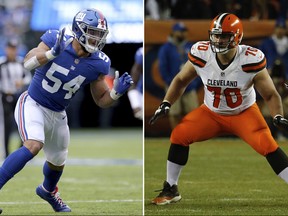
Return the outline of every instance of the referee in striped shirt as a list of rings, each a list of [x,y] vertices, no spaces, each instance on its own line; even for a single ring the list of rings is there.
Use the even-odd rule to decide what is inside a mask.
[[[0,145],[4,146],[5,150],[5,155],[2,155],[2,157],[7,157],[9,153],[9,148],[8,148],[10,136],[13,130],[15,120],[13,119],[14,113],[14,109],[19,95],[24,91],[31,80],[31,73],[24,68],[23,63],[23,58],[17,55],[17,50],[19,43],[17,39],[10,39],[7,43],[5,49],[6,56],[0,57]]]

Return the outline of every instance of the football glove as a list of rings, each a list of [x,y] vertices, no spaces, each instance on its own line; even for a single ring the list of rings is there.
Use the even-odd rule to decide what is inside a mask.
[[[130,87],[133,83],[132,77],[126,72],[120,77],[119,76],[119,71],[115,71],[115,77],[113,83],[113,87],[110,93],[111,98],[115,100],[116,100],[122,96]]]
[[[59,33],[55,44],[51,50],[52,51],[51,53],[54,57],[58,56],[61,52],[65,50],[68,45],[72,42],[73,38],[74,37],[72,37],[67,40],[66,39],[64,36],[66,28],[63,28]]]
[[[286,132],[288,132],[288,120],[286,119],[282,116],[278,114],[279,115],[277,115],[273,118],[273,122],[274,126],[275,126],[280,129]]]
[[[153,125],[156,121],[159,118],[169,113],[169,112],[171,105],[168,101],[163,101],[155,112],[151,119],[150,118],[149,124]]]

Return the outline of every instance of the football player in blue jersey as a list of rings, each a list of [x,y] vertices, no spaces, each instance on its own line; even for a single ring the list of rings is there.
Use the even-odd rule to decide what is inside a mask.
[[[112,90],[109,89],[104,79],[110,68],[110,58],[104,53],[101,50],[105,44],[108,31],[108,27],[106,19],[100,11],[93,9],[87,9],[79,12],[74,16],[72,27],[72,32],[65,28],[61,31],[49,30],[41,37],[41,41],[37,47],[29,51],[24,60],[24,67],[30,70],[36,69],[35,74],[27,92],[25,92],[19,97],[15,111],[15,117],[20,135],[23,141],[23,147],[17,150],[7,157],[0,169],[0,189],[17,173],[42,149],[45,153],[46,159],[43,169],[44,179],[43,183],[36,188],[36,194],[49,203],[53,208],[55,212],[70,212],[71,210],[69,206],[65,204],[59,196],[57,184],[62,174],[67,157],[69,140],[69,131],[65,109],[77,91],[85,85],[90,84],[91,93],[96,104],[103,108],[111,106],[113,102],[126,92],[133,83],[131,76],[126,72],[120,78],[118,72],[116,72]]]
[[[143,120],[143,47],[141,47],[137,49],[137,50],[134,57],[134,63],[131,70],[131,74],[132,78],[135,83],[131,86],[128,92],[128,96],[131,106],[132,110],[133,108],[134,117],[140,120]]]

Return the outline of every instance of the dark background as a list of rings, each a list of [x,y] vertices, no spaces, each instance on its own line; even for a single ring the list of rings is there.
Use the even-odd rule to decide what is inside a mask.
[[[142,43],[133,43],[129,44],[125,43],[118,44],[115,43],[111,44],[106,44],[102,51],[103,51],[110,57],[111,61],[111,66],[119,71],[120,75],[127,71],[129,73],[134,62],[134,56],[137,49],[142,46]],[[133,114],[127,94],[124,94],[119,100],[117,104],[114,108],[112,113],[111,126],[116,127],[127,127],[142,126],[142,121],[138,120],[134,118]],[[95,104],[90,93],[89,86],[85,86],[85,96],[83,101],[81,105],[81,112],[79,113],[81,120],[81,127],[93,127],[100,126],[100,120],[99,115],[101,115],[101,109],[95,105]]]

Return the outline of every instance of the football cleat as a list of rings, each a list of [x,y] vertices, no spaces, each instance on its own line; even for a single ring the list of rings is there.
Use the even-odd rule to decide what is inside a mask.
[[[160,205],[164,205],[177,202],[181,200],[181,195],[179,194],[177,185],[174,185],[170,186],[170,184],[166,181],[164,181],[163,185],[163,189],[155,191],[161,191],[161,192],[157,197],[152,200],[152,204]]]
[[[58,191],[58,187],[52,192],[48,192],[44,189],[42,185],[39,185],[36,189],[36,194],[46,201],[51,205],[55,212],[71,212],[71,210],[69,206],[64,203],[60,197],[60,193]]]

